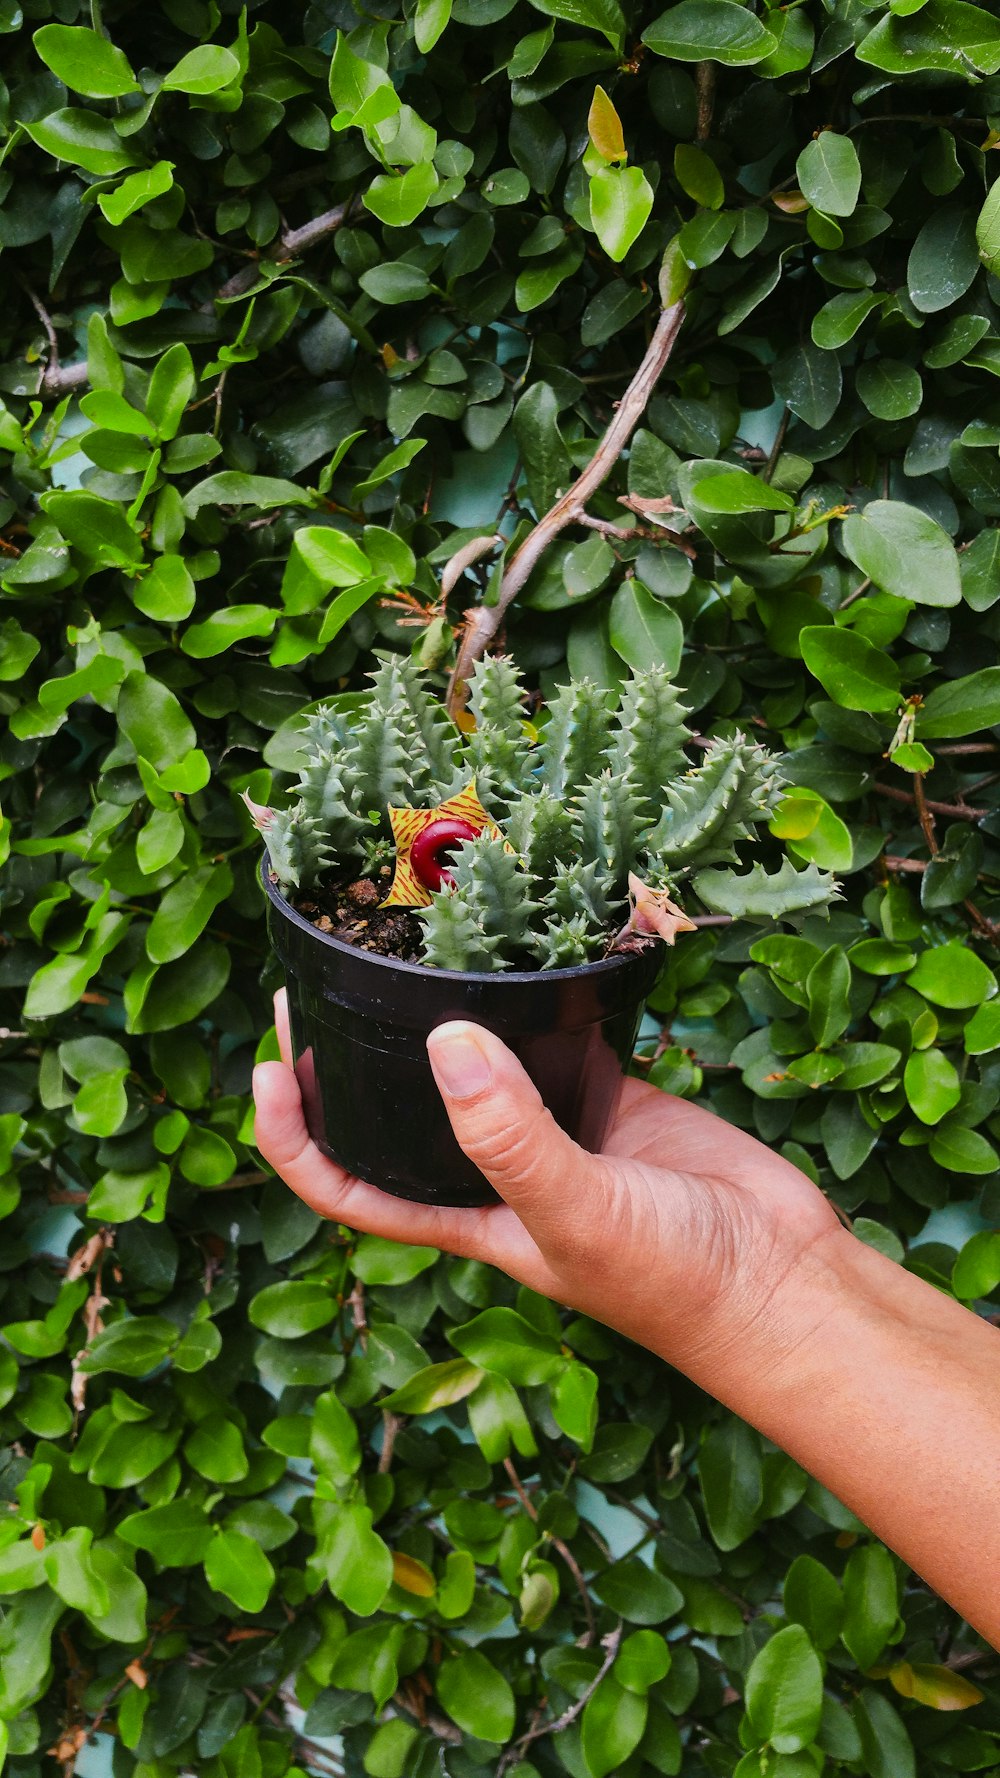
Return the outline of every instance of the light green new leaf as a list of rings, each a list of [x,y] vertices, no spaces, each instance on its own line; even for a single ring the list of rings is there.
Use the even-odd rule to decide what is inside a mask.
[[[637,167],[617,167],[605,166],[590,177],[589,192],[591,221],[603,248],[616,263],[621,261],[642,232],[652,209],[654,193],[644,173]]]
[[[49,24],[36,31],[33,36],[34,47],[41,59],[66,86],[91,98],[108,99],[139,91],[139,84],[124,53],[98,31],[80,26]]]
[[[779,1754],[793,1754],[813,1742],[818,1732],[823,1702],[823,1668],[805,1628],[798,1624],[792,1624],[771,1637],[755,1657],[747,1674],[745,1690],[746,1709],[755,1733]]]
[[[252,1614],[264,1609],[276,1575],[271,1562],[256,1540],[240,1531],[217,1529],[204,1554],[203,1563],[206,1578],[210,1586],[230,1599],[243,1611]]]

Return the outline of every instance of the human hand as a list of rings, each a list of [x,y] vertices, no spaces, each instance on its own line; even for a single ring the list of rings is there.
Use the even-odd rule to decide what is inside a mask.
[[[457,1022],[439,1027],[427,1041],[432,1066],[459,1144],[500,1194],[502,1203],[474,1209],[420,1205],[401,1200],[351,1176],[321,1154],[309,1138],[291,1059],[286,996],[274,1000],[282,1061],[262,1064],[255,1070],[256,1140],[261,1153],[294,1191],[322,1216],[391,1239],[434,1246],[494,1265],[529,1287],[619,1329],[724,1396],[717,1379],[752,1337],[766,1349],[770,1308],[784,1281],[841,1225],[830,1204],[802,1173],[757,1141],[707,1111],[637,1080],[627,1079],[618,1113],[601,1154],[589,1155],[560,1130],[517,1060],[498,1038],[478,1026]]]

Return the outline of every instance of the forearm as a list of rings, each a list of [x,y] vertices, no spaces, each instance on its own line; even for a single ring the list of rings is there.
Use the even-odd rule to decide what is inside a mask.
[[[751,1330],[725,1356],[705,1359],[696,1380],[801,1463],[994,1644],[1000,1642],[1000,1333],[966,1309],[843,1231],[818,1244],[778,1287]]]

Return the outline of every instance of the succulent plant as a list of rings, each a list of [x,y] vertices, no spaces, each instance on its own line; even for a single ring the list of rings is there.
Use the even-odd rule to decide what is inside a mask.
[[[459,733],[413,661],[390,656],[373,673],[373,690],[360,716],[347,719],[331,708],[315,710],[303,730],[305,760],[292,807],[279,811],[248,805],[267,841],[272,868],[285,892],[308,892],[329,874],[371,873],[374,861],[395,857],[401,882],[404,824],[424,834],[405,861],[407,892],[385,898],[410,907],[424,922],[422,960],[426,966],[466,971],[572,967],[656,935],[669,941],[692,924],[676,902],[688,889],[711,912],[773,920],[824,909],[838,892],[829,874],[785,860],[771,875],[759,864],[739,872],[740,848],[772,813],[781,792],[775,759],[739,732],[710,742],[693,766],[684,748],[692,739],[679,693],[660,667],[634,673],[616,698],[584,678],[557,689],[536,735],[524,715],[524,687],[511,660],[494,656],[477,663],[469,697],[474,727]],[[438,863],[429,875],[426,859],[437,845]]]

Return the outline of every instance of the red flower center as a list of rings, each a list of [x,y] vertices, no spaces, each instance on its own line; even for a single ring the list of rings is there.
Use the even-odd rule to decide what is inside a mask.
[[[463,841],[474,838],[480,830],[466,820],[456,817],[444,817],[428,824],[413,840],[410,852],[410,861],[413,872],[420,883],[431,892],[437,891],[445,883],[451,883],[453,879],[447,865],[458,845]]]

